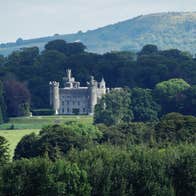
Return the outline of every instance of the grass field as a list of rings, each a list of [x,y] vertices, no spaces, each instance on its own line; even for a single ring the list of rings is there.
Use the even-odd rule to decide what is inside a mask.
[[[23,136],[29,134],[33,132],[36,133],[40,132],[39,131],[38,129],[29,129],[24,130],[0,130],[0,136],[2,136],[6,138],[9,144],[9,149],[11,158],[13,157],[15,148],[16,146]]]
[[[26,117],[10,118],[10,122],[6,123],[0,125],[0,136],[4,137],[8,140],[9,144],[11,158],[13,155],[15,148],[17,144],[23,136],[29,134],[33,132],[38,133],[40,129],[44,126],[52,124],[63,124],[69,121],[74,121],[87,124],[92,124],[93,120],[94,119],[90,116],[36,116],[32,117]]]
[[[26,129],[40,129],[44,126],[51,124],[62,124],[69,121],[75,121],[88,124],[92,124],[93,120],[92,116],[34,116],[32,117],[26,117],[10,118],[10,121],[7,123],[0,125],[0,130],[4,130],[17,129],[21,130]]]

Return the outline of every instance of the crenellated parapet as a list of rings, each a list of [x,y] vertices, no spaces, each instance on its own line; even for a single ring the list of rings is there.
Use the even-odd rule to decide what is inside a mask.
[[[59,87],[59,82],[54,81],[50,81],[49,84],[51,87]]]

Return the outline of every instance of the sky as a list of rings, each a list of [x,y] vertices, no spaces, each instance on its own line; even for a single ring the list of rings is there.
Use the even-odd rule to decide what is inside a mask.
[[[177,11],[196,11],[196,0],[0,0],[0,43],[11,42],[19,38],[27,39],[40,37],[53,35],[57,33],[60,34],[74,33],[80,30],[85,31],[94,29],[128,19],[141,15],[152,13]]]

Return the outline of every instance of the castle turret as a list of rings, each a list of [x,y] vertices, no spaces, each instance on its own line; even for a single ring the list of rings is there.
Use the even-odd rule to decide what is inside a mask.
[[[70,83],[72,77],[71,74],[71,69],[68,69],[66,70],[67,74],[67,79]]]
[[[99,91],[101,95],[106,94],[106,84],[104,78],[102,78],[101,82],[99,84]]]
[[[95,81],[93,76],[91,76],[91,79],[89,84],[88,82],[89,97],[89,112],[88,112],[90,115],[94,113],[94,108],[97,103],[97,82]]]
[[[66,72],[66,77],[63,78],[64,82],[64,87],[72,88],[76,88],[80,87],[80,82],[75,81],[75,78],[73,77],[72,76],[71,70],[69,69],[67,69]]]
[[[59,90],[59,83],[55,81],[49,83],[50,87],[50,104],[55,112],[56,116],[59,112],[60,103]]]

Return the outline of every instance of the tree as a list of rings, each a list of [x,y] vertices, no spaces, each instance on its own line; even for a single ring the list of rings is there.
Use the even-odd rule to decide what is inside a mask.
[[[31,94],[31,105],[33,109],[49,107],[49,103],[48,94],[49,96],[48,82],[52,80],[59,81],[62,85],[62,79],[64,76],[66,68],[71,68],[77,80],[81,82],[81,85],[85,85],[90,75],[94,75],[97,81],[104,77],[107,87],[111,88],[120,87],[126,87],[133,88],[135,87],[153,89],[157,83],[168,80],[172,78],[181,78],[191,85],[196,85],[196,60],[188,54],[178,50],[157,50],[157,46],[149,45],[145,46],[139,54],[128,52],[111,52],[103,54],[90,53],[84,50],[84,45],[78,42],[68,43],[63,40],[55,40],[48,43],[43,51],[40,53],[37,47],[27,48],[22,48],[21,50],[13,52],[12,54],[7,57],[0,57],[0,79],[3,81],[12,80],[14,79],[27,84],[29,90]],[[174,105],[172,101],[167,108],[164,105],[163,109],[168,109],[164,113],[170,112],[169,107],[173,108]]]
[[[26,86],[22,83],[18,81],[14,80],[8,80],[10,81],[5,81],[4,86],[5,84],[5,101],[7,106],[7,110],[8,116],[24,116],[29,115],[30,105],[30,95],[29,91]]]
[[[79,42],[70,43],[66,43],[66,41],[62,40],[54,40],[47,43],[49,44],[46,44],[45,49],[48,50],[56,50],[64,54],[69,56],[70,55],[75,55],[81,53],[83,53],[86,47],[81,43]]]
[[[0,81],[0,123],[2,123],[6,121],[7,120],[7,116],[6,109],[7,108],[5,102],[5,95],[3,83]]]
[[[64,40],[54,40],[49,42],[45,45],[45,49],[48,50],[56,50],[65,54],[66,52],[66,41]]]
[[[174,79],[169,79],[171,80],[161,82],[156,85],[154,91],[155,98],[157,99],[158,103],[160,103],[162,107],[162,112],[163,114],[174,111],[175,110],[173,105],[170,103],[172,103],[172,99],[178,94],[187,89],[191,87],[190,86],[187,82],[182,79],[177,79],[178,78]]]
[[[0,136],[0,166],[1,166],[5,164],[9,161],[9,152],[8,143],[6,139],[4,137]]]
[[[86,172],[78,167],[78,165],[63,161],[64,160],[58,160],[55,162],[51,162],[50,160],[37,158],[38,159],[24,159],[19,161],[15,161],[9,164],[2,169],[1,174],[2,184],[0,188],[0,195],[14,195],[27,196],[25,195],[33,196],[37,195],[42,196],[46,195],[48,196],[71,195],[86,196],[90,195],[91,188],[88,182],[87,176]]]
[[[185,116],[181,114],[177,113],[170,113],[166,115],[165,115],[156,126],[155,129],[155,135],[158,143],[173,143],[173,144],[182,142],[193,143],[196,141],[196,134],[195,130],[196,118],[192,116]]]
[[[48,108],[49,106],[49,100],[48,95],[49,97],[49,91],[48,87],[49,81],[61,81],[65,74],[66,66],[66,56],[62,53],[57,51],[51,50],[47,50],[43,52],[42,53],[37,60],[34,65],[35,69],[35,75],[34,73],[32,77],[27,80],[29,81],[28,86],[32,95],[32,99],[33,105],[32,103],[33,108]]]
[[[189,88],[176,95],[173,99],[173,104],[175,105],[176,109],[176,111],[181,113],[185,115],[192,115],[196,116],[196,85],[194,85]]]
[[[22,138],[18,143],[15,149],[14,157],[14,161],[15,160],[23,158],[28,158],[35,157],[39,155],[38,153],[37,144],[36,146],[38,138],[36,134],[35,136],[35,133],[33,133],[28,135],[27,135]]]
[[[160,196],[169,195],[173,196],[174,190],[172,186],[171,179],[167,172],[166,164],[168,160],[164,159],[164,154],[156,149],[150,149],[146,147],[137,146],[132,146],[128,150],[125,148],[119,148],[118,146],[104,145],[99,145],[88,149],[83,151],[79,151],[72,150],[66,158],[77,164],[87,171],[89,181],[92,186],[92,190],[91,195],[95,196],[102,195],[112,195],[116,196],[121,195],[138,195],[136,196],[151,195]]]
[[[150,121],[154,121],[158,120],[158,113],[160,109],[160,107],[153,99],[152,95],[152,91],[149,89],[134,88],[133,90],[132,88],[132,108],[134,116],[134,121],[144,121],[142,122]]]
[[[145,45],[139,53],[139,55],[147,55],[154,54],[158,53],[158,49],[156,45]]]
[[[133,116],[130,106],[131,104],[131,94],[129,90],[125,89],[115,89],[110,92],[110,93],[105,95],[99,102],[96,106],[95,109],[94,122],[97,123],[103,123],[107,125],[118,124],[122,122],[128,122],[132,120]]]
[[[6,60],[4,56],[2,55],[0,55],[0,66],[3,66],[5,64]]]
[[[172,150],[174,150],[175,157],[177,154],[177,157],[175,161],[170,165],[169,172],[172,177],[173,182],[175,190],[175,194],[179,196],[185,196],[183,195],[190,196],[191,196],[195,194],[196,190],[195,182],[196,174],[196,158],[195,160],[196,150],[195,145],[181,145],[176,148],[176,147]]]
[[[125,146],[129,147],[135,145],[144,144],[149,145],[154,144],[151,142],[154,142],[154,124],[152,123],[132,122],[130,123],[124,123],[117,125],[113,125],[109,127],[105,125],[98,125],[99,129],[103,132],[103,136],[100,138],[99,142],[102,143],[107,143],[118,146]]]
[[[26,136],[23,137],[16,147],[15,152],[14,158],[17,159],[34,157],[39,156],[47,156],[52,160],[54,160],[66,154],[71,148],[75,148],[81,150],[86,148],[89,144],[90,143],[92,143],[92,138],[96,138],[95,134],[99,134],[97,133],[93,133],[91,134],[95,136],[89,136],[90,134],[90,130],[85,133],[82,129],[80,131],[79,127],[75,129],[76,128],[71,128],[71,126],[55,125],[49,125],[49,126],[42,128],[42,129],[38,135],[33,134]]]
[[[7,69],[8,67],[9,72],[11,72],[15,74],[19,80],[24,81],[25,81],[32,77],[32,75],[36,74],[35,71],[34,63],[39,55],[39,49],[36,47],[31,47],[29,48],[23,48],[18,51],[14,51],[10,56],[9,54],[6,64]]]

